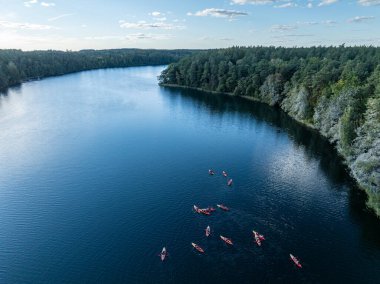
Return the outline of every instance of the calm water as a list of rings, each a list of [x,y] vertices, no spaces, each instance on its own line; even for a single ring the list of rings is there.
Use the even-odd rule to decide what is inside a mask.
[[[380,222],[365,207],[365,197],[354,185],[331,146],[315,133],[300,126],[276,109],[238,99],[158,87],[156,77],[164,67],[144,67],[140,68],[114,69],[85,72],[23,84],[0,96],[0,283],[312,283],[380,283]],[[231,208],[230,212],[217,211],[211,216],[201,216],[192,212],[193,203],[204,207],[222,202]],[[262,247],[255,246],[251,232],[254,228],[267,237]],[[304,269],[296,269],[289,260],[289,252],[301,257]],[[225,169],[235,181],[232,188],[226,187],[226,179],[219,173]],[[164,245],[171,256],[163,264],[157,255]],[[192,249],[190,242],[197,242],[207,252],[201,256]],[[233,238],[234,247],[227,247],[219,238],[220,234]],[[208,239],[203,235],[206,225],[211,225],[214,234]],[[207,176],[209,167],[218,173],[214,176]]]

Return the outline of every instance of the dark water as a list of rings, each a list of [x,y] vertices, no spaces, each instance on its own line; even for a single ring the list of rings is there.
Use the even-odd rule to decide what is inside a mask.
[[[25,84],[0,97],[0,283],[294,283],[380,283],[380,222],[365,207],[365,196],[355,186],[330,145],[315,133],[300,126],[276,109],[234,98],[202,94],[192,91],[174,90],[158,87],[156,77],[163,67],[100,70],[68,75]],[[222,202],[231,208],[230,212],[216,211],[211,217],[201,216],[192,212],[193,203],[204,207]],[[252,228],[267,236],[262,248],[255,245],[251,233]],[[289,260],[289,252],[301,257],[304,269],[296,269]],[[165,245],[170,253],[168,261],[162,263],[157,255]],[[226,187],[226,179],[219,174],[226,169],[235,182],[232,188]],[[234,247],[228,247],[218,238],[220,234],[233,238]],[[206,254],[200,255],[189,246],[192,241],[204,247]],[[204,227],[211,225],[214,234],[208,240],[204,235]],[[207,173],[210,167],[218,173],[211,177]]]

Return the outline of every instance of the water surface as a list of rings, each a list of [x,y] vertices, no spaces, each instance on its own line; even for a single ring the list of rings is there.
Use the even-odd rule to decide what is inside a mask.
[[[163,66],[90,71],[31,82],[10,90],[0,98],[0,283],[284,283],[380,283],[380,222],[365,207],[365,196],[355,186],[332,147],[316,133],[299,125],[279,110],[241,99],[159,87],[156,78]],[[201,216],[191,211],[193,203],[204,207],[222,202],[231,208],[230,212],[216,211],[211,217]],[[256,247],[251,234],[252,228],[267,236],[262,247]],[[304,269],[296,269],[289,260],[289,252],[301,257]],[[171,256],[163,264],[157,255],[164,245]],[[226,187],[226,180],[220,173],[225,169],[235,182],[232,188]],[[235,247],[227,247],[219,238],[220,234],[234,239]],[[207,252],[201,256],[191,248],[190,242],[197,242]],[[209,238],[204,237],[204,229],[209,224],[214,234]],[[218,173],[211,177],[206,173],[211,167]]]

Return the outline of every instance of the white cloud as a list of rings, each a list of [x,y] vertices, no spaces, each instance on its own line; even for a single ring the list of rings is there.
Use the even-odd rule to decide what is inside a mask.
[[[147,34],[139,33],[137,34],[130,34],[126,36],[126,39],[131,40],[141,40],[146,39],[161,40],[165,40],[173,38],[173,36],[169,34]]]
[[[308,8],[312,8],[313,6],[313,5],[310,1],[307,5]]]
[[[55,27],[47,25],[36,24],[28,23],[24,23],[5,21],[0,21],[0,28],[10,29],[23,30],[47,30],[56,29]]]
[[[292,2],[287,2],[289,3],[285,3],[280,5],[276,5],[273,7],[278,8],[285,8],[298,7],[298,5],[296,3]]]
[[[297,25],[304,26],[318,25],[319,23],[320,22],[312,21],[309,21],[305,22],[297,22]]]
[[[332,25],[337,24],[337,22],[332,20],[325,20],[323,21],[318,22],[316,21],[298,22],[296,24],[299,26],[313,26],[322,24],[323,25]]]
[[[196,13],[187,13],[188,16],[210,16],[214,17],[233,18],[239,16],[246,16],[249,14],[248,13],[240,11],[233,10],[229,10],[213,8],[209,8],[201,11],[197,11]]]
[[[51,7],[55,6],[55,3],[41,2],[41,6],[46,7]]]
[[[159,22],[155,22],[149,23],[145,21],[133,22],[128,22],[121,20],[119,23],[121,28],[132,29],[158,29],[169,30],[178,29],[182,29],[186,28],[184,26],[174,25],[169,23]]]
[[[164,16],[164,14],[160,12],[156,11],[152,12],[149,14],[152,15],[154,17],[160,17]]]
[[[90,36],[83,38],[86,40],[121,40],[125,39],[125,36],[108,35],[106,36]]]
[[[371,20],[375,18],[374,16],[357,16],[348,20],[349,23],[361,23],[365,21]]]
[[[198,39],[198,40],[203,41],[230,41],[234,40],[234,38],[226,37],[219,38],[207,36],[203,36],[199,38]]]
[[[312,37],[315,35],[311,34],[287,34],[289,35],[284,35],[284,37]]]
[[[312,37],[316,36],[313,34],[282,34],[280,35],[276,35],[271,37],[277,39],[294,38],[299,38]]]
[[[24,2],[24,6],[26,7],[30,7],[34,4],[38,3],[38,0],[32,0]]]
[[[69,14],[64,14],[54,17],[48,19],[48,21],[55,21],[62,18],[67,17],[74,15],[74,13],[67,13]]]
[[[26,50],[47,49],[65,49],[70,46],[77,45],[83,42],[82,40],[78,40],[73,37],[65,37],[57,35],[49,35],[39,36],[20,34],[13,31],[0,31],[0,46],[3,48],[14,48]]]
[[[148,40],[163,40],[172,38],[172,35],[164,34],[153,34],[135,33],[137,34],[120,35],[116,35],[98,36],[86,37],[83,39],[88,40],[103,40],[105,41],[110,40],[127,41]]]
[[[320,23],[331,26],[337,24],[337,22],[332,20],[326,20],[324,21],[323,21]]]
[[[363,6],[371,6],[380,5],[380,0],[358,0],[358,4],[362,5]]]
[[[274,32],[281,32],[294,30],[298,28],[296,25],[274,25],[271,27],[271,31]]]
[[[165,21],[168,19],[166,17],[162,17],[160,18],[156,18],[157,21],[162,21],[160,22]]]
[[[232,3],[235,4],[243,5],[246,4],[260,5],[271,4],[279,1],[275,0],[232,0]]]
[[[338,2],[338,0],[323,0],[317,5],[320,6],[325,6],[330,5],[334,3]]]

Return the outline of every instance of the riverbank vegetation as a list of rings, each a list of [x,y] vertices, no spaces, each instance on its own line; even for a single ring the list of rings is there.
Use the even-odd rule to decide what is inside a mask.
[[[81,71],[94,69],[137,66],[152,65],[165,65],[177,61],[182,57],[191,53],[191,50],[152,50],[130,49],[115,49],[111,50],[99,50],[63,51],[56,51],[52,50],[44,51],[29,51],[25,52],[20,50],[0,50],[0,90],[4,90],[9,87],[19,84],[25,81]]]
[[[338,151],[345,159],[353,177],[357,180],[359,185],[368,192],[368,204],[380,217],[380,48],[372,47],[338,47],[289,48],[273,47],[237,47],[199,52],[183,58],[176,63],[170,64],[159,78],[160,85],[174,85],[248,97],[280,107],[295,119],[316,129],[336,145]]]

